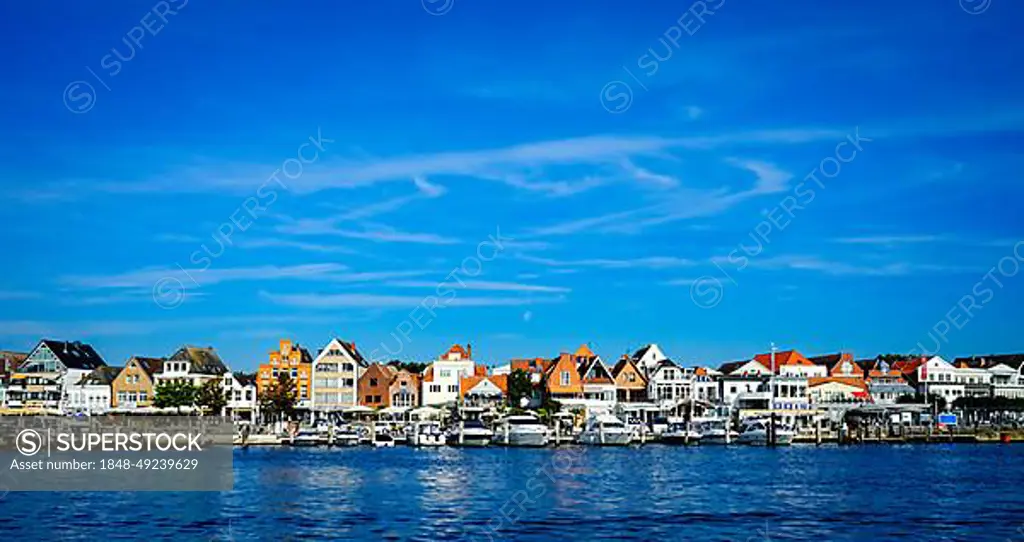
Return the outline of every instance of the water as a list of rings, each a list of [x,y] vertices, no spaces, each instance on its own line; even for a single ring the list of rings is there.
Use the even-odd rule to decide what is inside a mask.
[[[756,448],[673,447],[650,445],[643,448],[607,449],[572,447],[560,449],[370,449],[252,449],[235,451],[235,491],[224,493],[10,493],[0,503],[0,540],[89,540],[112,539],[181,540],[329,539],[514,540],[580,539],[653,540],[1020,540],[1024,541],[1024,445],[965,445]]]

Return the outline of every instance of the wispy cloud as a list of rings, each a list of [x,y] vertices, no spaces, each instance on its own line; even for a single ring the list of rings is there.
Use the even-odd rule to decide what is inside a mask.
[[[885,245],[928,243],[937,242],[947,238],[937,235],[878,235],[876,236],[850,237],[834,239],[835,242],[843,244]]]
[[[466,280],[459,282],[459,290],[496,291],[534,292],[557,293],[566,293],[571,292],[571,288],[528,284],[510,282],[480,281]],[[427,281],[395,281],[384,284],[388,286],[410,288],[436,288],[439,283]]]
[[[306,315],[270,315],[244,316],[228,315],[168,320],[151,320],[147,319],[125,320],[103,320],[93,319],[78,321],[0,320],[0,337],[48,337],[72,339],[87,339],[97,337],[147,335],[161,332],[188,329],[220,329],[229,330],[250,326],[329,324],[336,324],[340,321],[358,321],[359,318],[340,315],[304,314]],[[148,355],[162,355],[167,353],[149,351]]]
[[[361,229],[348,229],[332,225],[334,221],[300,219],[278,225],[275,229],[280,233],[291,235],[314,235],[333,236],[370,241],[381,243],[401,243],[439,245],[448,245],[461,243],[460,239],[433,233],[406,232],[383,224],[364,223]]]
[[[336,294],[332,295],[314,294],[277,294],[261,291],[260,296],[273,303],[288,306],[310,308],[410,308],[421,305],[425,299],[421,296],[407,296],[368,294]],[[480,307],[525,306],[537,304],[560,303],[566,300],[565,296],[547,297],[471,297],[459,296],[445,302],[444,307]]]
[[[552,267],[568,267],[572,268],[585,267],[590,267],[608,269],[630,269],[634,268],[657,269],[664,269],[684,267],[691,267],[697,264],[692,260],[683,258],[654,256],[631,259],[612,259],[602,258],[571,260],[560,260],[549,258],[543,258],[520,254],[517,258],[524,261]]]
[[[277,266],[271,265],[251,267],[227,268],[211,268],[204,270],[192,270],[187,272],[178,268],[147,268],[118,274],[87,276],[75,275],[62,277],[60,281],[69,286],[84,288],[151,288],[159,281],[170,278],[179,280],[186,289],[195,286],[196,282],[205,285],[236,281],[263,281],[283,279],[324,279],[347,269],[347,266],[333,263],[307,264],[288,266]]]
[[[800,255],[782,255],[770,258],[752,259],[749,262],[750,267],[768,270],[795,270],[816,272],[836,276],[867,276],[884,277],[907,276],[918,273],[964,273],[979,272],[977,268],[954,265],[926,264],[918,264],[907,262],[898,262],[877,264],[860,264],[843,261],[826,260],[816,256]],[[726,257],[712,259],[717,263],[731,266]]]
[[[321,253],[358,254],[356,250],[347,247],[336,245],[331,245],[305,242],[293,239],[275,238],[266,238],[262,239],[240,239],[234,243],[241,248],[251,249],[268,248],[289,248],[303,251]]]

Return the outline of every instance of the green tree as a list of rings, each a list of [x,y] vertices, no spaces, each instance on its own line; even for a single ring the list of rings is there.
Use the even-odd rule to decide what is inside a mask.
[[[279,419],[290,420],[294,414],[297,401],[297,396],[296,385],[287,373],[281,373],[278,377],[277,381],[270,385],[260,398],[261,409],[270,420]]]
[[[154,405],[158,408],[175,408],[180,413],[182,407],[190,407],[194,404],[196,396],[196,389],[190,382],[182,380],[172,380],[159,383],[155,390]]]
[[[426,368],[428,364],[420,362],[405,362],[395,359],[387,362],[387,365],[416,374],[421,374]]]
[[[227,403],[227,398],[220,379],[212,379],[205,382],[197,389],[195,399],[196,404],[207,412],[213,415],[220,415],[223,411]]]
[[[508,394],[509,404],[515,408],[522,408],[522,397],[531,398],[533,393],[533,387],[529,373],[520,369],[516,369],[509,374],[508,381]]]

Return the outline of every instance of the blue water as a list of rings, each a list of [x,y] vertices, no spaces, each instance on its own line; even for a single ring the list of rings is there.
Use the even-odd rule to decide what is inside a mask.
[[[252,449],[235,451],[235,491],[223,493],[10,493],[0,503],[0,540],[87,540],[120,539],[173,540],[339,539],[498,540],[594,539],[641,540],[1024,540],[1024,445],[968,445],[756,448],[671,447],[652,445],[637,449],[564,448],[560,449]]]

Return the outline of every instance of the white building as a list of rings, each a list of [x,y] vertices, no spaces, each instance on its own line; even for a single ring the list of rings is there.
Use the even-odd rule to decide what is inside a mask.
[[[611,412],[617,403],[617,388],[611,371],[603,362],[600,357],[592,354],[588,356],[580,356],[579,361],[579,373],[583,391],[583,400],[579,403],[586,408],[588,412],[593,411]]]
[[[66,342],[44,339],[38,343],[11,378],[7,393],[8,408],[32,411],[55,411],[62,414],[68,412],[70,388],[94,370],[106,365],[102,358],[90,345],[77,342]]]
[[[634,363],[644,374],[649,376],[661,361],[669,359],[660,349],[659,345],[651,343],[645,346],[636,351],[632,357]]]
[[[455,344],[441,358],[433,362],[424,370],[421,388],[421,405],[430,406],[458,402],[459,396],[461,379],[475,375],[475,362],[471,359],[472,353],[471,345],[467,345],[465,349],[460,345]]]
[[[939,356],[935,356],[922,362],[913,370],[914,380],[917,384],[917,392],[921,394],[936,395],[945,399],[947,404],[951,404],[957,399],[964,396],[966,391],[962,373],[954,366]]]
[[[648,400],[658,405],[664,410],[674,409],[681,404],[687,396],[690,383],[684,369],[671,360],[667,359],[662,359],[654,365],[648,377]]]
[[[256,375],[249,375],[242,373],[234,373],[228,372],[223,377],[223,388],[227,401],[223,415],[229,417],[236,423],[253,423],[259,418],[259,405],[257,395]]]
[[[112,384],[120,372],[120,367],[104,366],[96,369],[69,388],[67,412],[72,413],[82,413],[90,415],[104,414],[111,410],[112,406],[111,396],[112,392]]]
[[[163,362],[159,372],[155,376],[154,388],[170,381],[185,381],[198,388],[210,380],[219,380],[229,371],[226,365],[221,359],[213,347],[199,347],[187,345],[180,348],[171,356]]]
[[[1009,354],[1003,355],[974,356],[967,358],[957,358],[953,364],[958,367],[986,370],[989,374],[990,388],[991,395],[995,397],[1018,398],[1024,398],[1024,354]]]
[[[358,382],[369,365],[353,343],[334,338],[318,353],[312,364],[311,408],[315,411],[322,412],[339,411],[359,405],[358,392]]]

